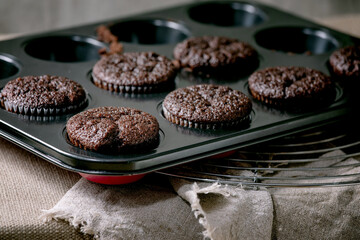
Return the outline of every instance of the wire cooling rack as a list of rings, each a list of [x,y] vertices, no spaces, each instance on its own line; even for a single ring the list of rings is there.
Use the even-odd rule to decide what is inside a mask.
[[[159,171],[158,173],[170,176],[194,181],[217,182],[234,185],[273,187],[306,187],[329,186],[338,186],[351,185],[360,183],[360,130],[352,124],[339,123],[341,124],[332,125],[303,132],[289,136],[244,148],[239,149],[233,154],[227,157],[221,158],[208,158],[166,169]]]

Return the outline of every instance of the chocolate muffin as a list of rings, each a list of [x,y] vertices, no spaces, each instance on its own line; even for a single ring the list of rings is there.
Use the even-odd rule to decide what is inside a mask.
[[[236,126],[248,121],[252,108],[252,104],[249,98],[243,93],[237,90],[234,90],[229,87],[209,84],[201,84],[178,89],[171,92],[166,96],[163,102],[163,112],[166,119],[174,123],[185,127],[205,129],[214,129],[223,127]]]
[[[332,72],[338,77],[342,80],[348,81],[351,80],[359,79],[360,75],[360,46],[349,46],[337,50],[333,52],[329,59],[329,63],[332,69]]]
[[[0,94],[0,98],[1,106],[7,110],[15,113],[44,116],[57,114],[61,114],[72,111],[81,107],[86,103],[86,94],[81,85],[65,77],[57,76],[44,75],[42,76],[27,76],[18,78],[8,82],[2,90]]]
[[[280,66],[280,67],[265,68],[254,73],[248,78],[249,89],[253,97],[258,100],[269,105],[286,106],[290,106],[295,104],[295,106],[310,104],[317,104],[320,99],[320,101],[332,98],[334,93],[334,86],[329,76],[317,70],[303,67],[284,67]]]
[[[92,72],[93,81],[96,86],[112,91],[119,92],[144,93],[148,93],[165,89],[174,84],[174,80],[176,76],[177,70],[174,64],[167,57],[159,55],[153,52],[132,52],[134,53],[112,54],[103,56],[95,65]]]
[[[75,115],[68,120],[66,127],[68,138],[72,144],[86,150],[90,150],[98,152],[115,154],[132,151],[145,151],[156,147],[159,143],[159,125],[157,119],[153,116],[145,112],[136,109],[121,107],[100,107],[98,108],[90,109]]]
[[[251,70],[255,69],[258,65],[258,55],[255,49],[249,44],[235,39],[218,36],[204,36],[200,37],[193,37],[185,40],[181,43],[177,44],[173,52],[174,57],[180,62],[181,67],[186,68],[196,73],[203,74],[212,74],[220,72],[225,72],[225,70],[235,70],[239,73],[244,72],[248,73]]]

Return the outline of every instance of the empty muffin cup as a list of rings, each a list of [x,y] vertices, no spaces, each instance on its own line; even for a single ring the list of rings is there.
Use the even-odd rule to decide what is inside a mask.
[[[283,52],[291,54],[299,54],[316,55],[325,53],[331,51],[335,50],[339,45],[337,40],[329,33],[323,30],[314,28],[292,27],[276,27],[262,30],[256,33],[255,38],[258,45],[265,48],[270,50]]]
[[[137,20],[121,22],[110,26],[111,33],[117,37],[119,41],[131,43],[144,44],[172,44],[180,42],[187,38],[190,34],[189,30],[182,24],[174,21],[170,21],[161,19],[149,19],[145,20]]]
[[[79,36],[72,36],[50,36],[33,39],[25,43],[25,52],[32,57],[44,60],[58,62],[79,62],[95,60],[100,59],[99,50],[107,46],[101,42],[89,37]]]
[[[266,14],[259,8],[253,5],[245,3],[237,2],[227,2],[223,3],[217,2],[211,2],[205,4],[197,5],[189,9],[188,13],[190,18],[196,21],[201,23],[227,27],[234,26],[249,27],[260,24],[266,20],[267,18]]]
[[[19,72],[19,65],[14,59],[14,58],[6,54],[0,54],[0,80],[3,79],[13,76]]]

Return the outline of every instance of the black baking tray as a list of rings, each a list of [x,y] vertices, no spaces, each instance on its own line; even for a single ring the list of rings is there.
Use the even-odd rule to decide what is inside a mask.
[[[248,2],[228,2],[220,1],[188,4],[125,18],[109,20],[71,28],[24,36],[0,42],[0,88],[4,87],[7,82],[19,76],[48,74],[64,76],[79,82],[87,92],[87,105],[83,110],[100,106],[122,106],[136,108],[150,113],[158,119],[160,126],[160,145],[150,152],[138,154],[107,155],[84,150],[71,145],[67,139],[65,126],[67,121],[74,113],[59,116],[45,117],[31,117],[8,112],[0,108],[0,135],[7,139],[53,163],[66,169],[78,172],[103,175],[130,175],[149,172],[229,151],[241,147],[311,128],[335,122],[351,117],[354,104],[350,91],[336,83],[336,99],[329,105],[297,112],[275,109],[254,101],[250,124],[240,129],[210,130],[189,129],[172,124],[163,117],[161,109],[163,99],[170,91],[151,94],[125,94],[113,93],[97,87],[92,83],[91,74],[92,68],[99,58],[98,50],[109,45],[97,40],[95,28],[101,25],[108,25],[123,44],[125,52],[144,51],[153,51],[171,58],[174,45],[190,36],[215,35],[233,37],[249,43],[258,51],[260,58],[258,69],[274,66],[303,66],[313,68],[329,74],[328,61],[330,55],[335,49],[356,43],[358,39],[265,5]],[[235,75],[231,77],[217,78],[199,78],[180,71],[175,81],[176,88],[202,83],[212,83],[226,85],[244,92],[249,96],[247,81],[248,76]]]

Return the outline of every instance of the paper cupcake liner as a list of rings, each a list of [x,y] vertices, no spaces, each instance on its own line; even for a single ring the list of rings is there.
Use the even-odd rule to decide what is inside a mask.
[[[81,103],[77,105],[73,105],[60,108],[54,107],[47,108],[41,107],[42,108],[34,107],[30,107],[22,105],[1,99],[1,104],[7,111],[16,113],[24,115],[39,116],[47,116],[64,114],[70,112],[74,111],[81,108],[86,104],[87,100],[86,97]]]
[[[178,117],[172,114],[163,107],[163,113],[166,119],[171,122],[178,125],[185,127],[199,129],[204,129],[208,130],[212,129],[227,128],[237,126],[241,124],[250,120],[250,115],[243,117],[243,118],[232,121],[225,122],[211,123],[206,123],[191,121],[184,119]]]
[[[328,91],[322,91],[322,92],[315,95],[310,98],[306,98],[280,99],[273,99],[262,96],[251,90],[250,91],[253,97],[257,100],[271,107],[275,107],[281,109],[285,109],[283,108],[289,109],[293,108],[295,109],[308,108],[316,106],[320,106],[323,104],[329,103],[335,99],[336,95],[336,90],[332,91],[330,88]]]
[[[119,85],[111,83],[107,83],[103,81],[100,80],[93,75],[92,74],[93,83],[98,87],[112,92],[127,93],[147,93],[156,92],[165,88],[169,87],[171,84],[172,80],[169,80],[165,82],[159,84],[149,85],[136,86],[134,85]]]
[[[253,97],[257,100],[261,102],[269,105],[278,106],[278,107],[283,106],[284,102],[283,104],[283,99],[279,100],[277,100],[265,97],[258,94],[250,89],[250,91]]]
[[[50,115],[46,116],[36,115],[27,115],[19,114],[19,118],[20,118],[27,121],[45,122],[53,122],[58,120],[61,119],[60,115]]]

